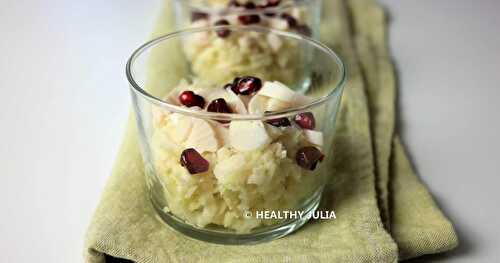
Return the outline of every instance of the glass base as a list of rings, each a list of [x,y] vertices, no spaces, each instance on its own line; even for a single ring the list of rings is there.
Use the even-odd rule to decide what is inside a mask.
[[[246,234],[239,234],[225,230],[205,229],[198,228],[188,224],[178,217],[170,213],[164,212],[162,208],[153,199],[151,199],[153,206],[162,220],[171,227],[189,237],[199,240],[213,243],[229,245],[234,245],[255,244],[270,241],[287,235],[298,229],[306,223],[310,217],[305,216],[301,218],[288,220],[280,224],[258,228],[254,232]],[[322,189],[317,191],[300,210],[304,211],[304,215],[311,214],[315,212],[319,205],[321,198]]]

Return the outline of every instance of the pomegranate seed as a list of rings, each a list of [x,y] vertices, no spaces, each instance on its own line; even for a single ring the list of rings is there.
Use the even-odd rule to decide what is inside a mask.
[[[286,127],[291,126],[291,124],[288,118],[284,117],[282,118],[272,119],[267,121],[267,123],[276,127]]]
[[[282,0],[268,0],[266,6],[269,7],[275,7],[279,5],[281,1]]]
[[[301,128],[305,129],[309,129],[311,130],[315,128],[315,119],[313,113],[309,112],[305,112],[303,113],[297,114],[294,119],[294,120]]]
[[[281,118],[273,119],[271,119],[266,121],[267,123],[276,127],[286,127],[291,126],[291,124],[288,118],[284,117]],[[266,111],[263,113],[267,114],[273,112],[271,111]]]
[[[324,159],[324,155],[316,148],[311,146],[307,146],[299,149],[296,154],[296,160],[297,164],[305,169],[313,171],[316,167],[318,162],[322,161]]]
[[[211,112],[224,113],[232,113],[232,111],[228,104],[227,103],[223,98],[219,98],[214,100],[208,105],[207,110],[207,111]],[[225,124],[230,122],[231,121],[223,120],[218,120],[218,122]]]
[[[311,29],[306,25],[300,25],[296,26],[295,30],[299,33],[310,37],[312,34]]]
[[[211,112],[222,113],[232,113],[232,111],[230,107],[228,105],[226,101],[223,98],[219,98],[214,100],[208,105],[207,110],[207,111]]]
[[[289,26],[289,27],[294,28],[298,25],[298,23],[296,19],[294,17],[287,13],[282,13],[280,17],[281,17],[281,18],[286,20]]]
[[[261,89],[262,85],[262,81],[258,78],[257,77],[245,76],[247,77],[237,78],[234,80],[232,90],[237,94],[245,95],[249,95],[256,92]]]
[[[194,149],[192,148],[188,148],[183,151],[181,155],[180,160],[181,165],[187,169],[190,174],[195,174],[202,173],[208,171],[209,167],[209,162],[200,154]]]
[[[243,16],[238,16],[238,20],[239,20],[241,24],[246,25],[259,23],[260,21],[260,16],[258,15],[241,15]]]
[[[230,31],[229,29],[218,29],[220,30],[216,30],[217,35],[221,38],[225,38],[229,36],[231,32]],[[217,26],[226,25],[230,25],[230,24],[227,20],[223,19],[218,21],[214,24]]]
[[[204,108],[205,104],[205,101],[203,97],[196,94],[192,91],[185,91],[181,93],[179,97],[179,101],[184,105],[188,107],[199,106],[197,107]]]
[[[207,19],[208,19],[208,14],[206,13],[200,12],[196,12],[196,11],[191,13],[191,21],[193,22],[198,20]]]

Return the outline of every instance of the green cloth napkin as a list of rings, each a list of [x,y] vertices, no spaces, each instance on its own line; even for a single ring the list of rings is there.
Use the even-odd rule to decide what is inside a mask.
[[[147,198],[142,162],[138,147],[136,127],[132,116],[113,171],[91,223],[86,237],[85,258],[87,262],[105,263],[105,254],[138,262],[393,262],[400,260],[449,250],[459,244],[452,225],[441,212],[426,189],[415,175],[400,141],[394,131],[396,90],[394,71],[387,48],[386,19],[384,12],[373,0],[324,0],[324,16],[321,31],[322,41],[337,51],[347,64],[349,71],[349,80],[345,90],[338,120],[334,144],[335,161],[332,166],[333,179],[326,191],[322,209],[334,209],[338,219],[312,221],[291,235],[271,242],[248,246],[228,246],[206,243],[185,237],[164,224],[156,215]],[[154,36],[172,31],[171,8],[168,1],[161,14]]]

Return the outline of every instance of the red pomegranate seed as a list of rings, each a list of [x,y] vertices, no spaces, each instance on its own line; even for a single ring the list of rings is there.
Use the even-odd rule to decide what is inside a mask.
[[[317,163],[322,161],[324,159],[324,155],[316,148],[311,146],[307,146],[299,149],[296,154],[296,160],[297,164],[303,168],[311,171],[315,169],[317,165]]]
[[[226,101],[223,98],[219,98],[214,100],[208,105],[207,110],[207,111],[211,112],[222,113],[232,113],[232,111],[230,107],[228,105]]]
[[[310,37],[312,34],[311,29],[306,25],[300,25],[296,26],[295,30],[299,33]]]
[[[219,29],[215,31],[220,38],[225,38],[229,36],[231,32],[230,31],[229,29]],[[216,22],[215,23],[216,26],[226,25],[230,25],[230,24],[227,20],[223,19],[221,20],[219,20]]]
[[[187,169],[190,174],[195,174],[202,173],[208,171],[209,167],[209,162],[205,159],[204,159],[202,155],[192,148],[188,148],[183,151],[181,155],[180,160],[181,165]]]
[[[208,15],[207,13],[194,11],[194,12],[191,13],[191,21],[193,22],[198,20],[207,19],[208,19]]]
[[[243,16],[238,16],[238,20],[239,20],[241,24],[246,25],[259,23],[260,21],[260,16],[258,15],[241,15]]]
[[[301,128],[305,129],[309,129],[311,130],[315,128],[315,119],[313,113],[309,112],[305,112],[303,113],[297,114],[294,119],[294,120]]]
[[[245,95],[249,95],[256,92],[261,89],[262,85],[262,81],[258,78],[257,77],[245,76],[247,77],[237,78],[234,80],[232,90],[237,94]]]
[[[269,7],[275,7],[279,5],[281,1],[282,0],[268,0],[266,6]]]
[[[296,19],[291,15],[287,13],[282,13],[280,17],[281,17],[281,18],[286,20],[289,26],[289,27],[294,28],[298,25],[298,23]]]
[[[214,100],[208,105],[207,110],[207,111],[211,112],[224,113],[232,113],[232,111],[228,104],[227,103],[223,98],[219,98]],[[229,123],[231,121],[222,120],[218,120],[218,122],[225,124],[225,123]]]
[[[260,16],[256,14],[252,14],[250,15],[244,15],[238,16],[238,20],[239,20],[241,24],[246,25],[259,23],[260,21]],[[244,8],[248,10],[252,10],[257,8],[257,5],[251,1],[248,2],[244,4]]]
[[[199,106],[197,107],[204,108],[205,104],[205,101],[203,97],[196,94],[192,91],[185,91],[181,93],[179,97],[179,101],[184,105],[188,107]]]
[[[267,121],[267,123],[276,127],[286,127],[291,126],[291,124],[288,118],[284,117],[282,118],[272,119]]]

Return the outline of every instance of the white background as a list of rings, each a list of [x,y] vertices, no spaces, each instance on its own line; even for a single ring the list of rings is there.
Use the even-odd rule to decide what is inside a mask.
[[[125,60],[131,51],[148,37],[161,4],[159,0],[149,1],[88,0],[84,1],[0,0],[0,165],[2,180],[0,184],[0,262],[81,262],[84,233],[112,166],[123,132],[128,112],[129,96],[124,75]],[[391,48],[399,70],[401,115],[403,135],[419,173],[435,195],[439,203],[456,225],[463,245],[450,255],[437,257],[445,262],[490,262],[498,260],[499,226],[500,143],[500,84],[500,1],[433,0],[405,1],[383,0],[391,13]]]

